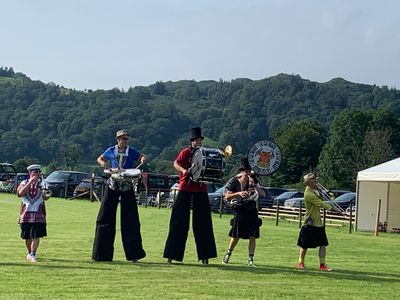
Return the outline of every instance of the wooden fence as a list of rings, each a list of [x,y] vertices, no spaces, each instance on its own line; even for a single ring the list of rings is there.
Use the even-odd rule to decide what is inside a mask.
[[[271,208],[261,208],[259,211],[259,216],[265,218],[270,218],[276,220],[276,226],[278,226],[280,220],[286,220],[290,222],[295,222],[299,224],[299,228],[301,227],[305,212],[305,208],[289,208],[281,206],[274,206]],[[328,212],[321,208],[321,216],[323,220],[323,224],[326,226],[337,227],[349,226],[349,233],[351,233],[354,227],[355,221],[354,215],[345,215],[347,214],[342,215]]]

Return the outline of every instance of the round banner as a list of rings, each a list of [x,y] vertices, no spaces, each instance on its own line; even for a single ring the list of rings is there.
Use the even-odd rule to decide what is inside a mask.
[[[268,140],[260,140],[256,142],[249,148],[247,156],[249,164],[252,169],[256,174],[263,175],[269,175],[277,171],[281,163],[282,159],[282,154],[281,150],[277,144],[272,141]]]

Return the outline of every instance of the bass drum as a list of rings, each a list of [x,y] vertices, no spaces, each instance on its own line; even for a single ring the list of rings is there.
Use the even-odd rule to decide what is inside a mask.
[[[224,175],[225,167],[225,157],[223,152],[219,149],[200,147],[195,149],[192,156],[190,173],[191,171],[191,180],[197,182],[212,183],[219,182]]]

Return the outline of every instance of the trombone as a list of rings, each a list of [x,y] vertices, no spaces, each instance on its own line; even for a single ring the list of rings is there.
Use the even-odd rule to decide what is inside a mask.
[[[340,207],[340,205],[336,203],[334,198],[335,196],[331,191],[326,188],[321,184],[318,181],[317,185],[319,193],[321,194],[324,200],[329,202],[339,213],[344,214],[344,210]]]

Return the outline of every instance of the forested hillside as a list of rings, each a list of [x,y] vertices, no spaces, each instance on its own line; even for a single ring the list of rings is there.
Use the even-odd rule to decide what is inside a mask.
[[[328,133],[333,118],[344,110],[353,108],[372,109],[387,109],[397,118],[400,114],[400,91],[386,87],[382,87],[353,83],[337,78],[325,83],[319,83],[304,79],[297,75],[280,74],[276,76],[260,80],[240,79],[229,81],[195,81],[161,82],[145,87],[133,87],[125,91],[116,88],[111,90],[89,90],[81,91],[65,88],[56,84],[34,81],[22,73],[15,73],[13,69],[1,67],[0,73],[0,161],[12,162],[25,156],[34,157],[46,164],[52,161],[63,165],[66,151],[76,151],[82,163],[91,163],[108,146],[113,144],[115,131],[123,127],[130,131],[132,137],[130,143],[144,153],[150,154],[154,162],[160,162],[159,168],[166,172],[165,161],[172,161],[181,147],[187,143],[190,126],[201,126],[209,144],[213,146],[223,147],[228,144],[232,144],[236,155],[244,155],[251,144],[258,139],[267,138],[275,138],[282,126],[301,120],[311,120],[317,123]]]

